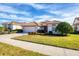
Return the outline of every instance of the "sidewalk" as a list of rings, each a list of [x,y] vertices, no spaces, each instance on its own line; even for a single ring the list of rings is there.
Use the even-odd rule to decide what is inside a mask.
[[[32,50],[32,51],[41,53],[46,55],[59,56],[78,56],[79,55],[79,51],[73,50],[62,48],[50,46],[39,44],[28,42],[20,41],[12,39],[10,38],[18,36],[24,35],[26,34],[8,34],[6,35],[1,35],[0,38],[0,42],[6,43],[12,45],[23,48],[28,50]]]

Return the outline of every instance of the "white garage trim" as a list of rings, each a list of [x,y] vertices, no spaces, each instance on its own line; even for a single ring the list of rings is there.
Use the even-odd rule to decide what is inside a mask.
[[[28,32],[37,32],[37,27],[29,27],[25,26],[27,27],[23,27],[23,32],[27,33]]]

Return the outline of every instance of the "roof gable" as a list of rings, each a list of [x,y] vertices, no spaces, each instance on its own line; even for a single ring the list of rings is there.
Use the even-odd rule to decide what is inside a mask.
[[[79,17],[76,17],[73,23],[73,25],[77,25],[78,24],[79,26]]]

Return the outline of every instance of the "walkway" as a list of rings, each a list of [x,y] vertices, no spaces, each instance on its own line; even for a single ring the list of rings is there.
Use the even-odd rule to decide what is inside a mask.
[[[39,44],[28,42],[20,41],[12,39],[11,38],[13,37],[25,35],[26,34],[7,34],[3,35],[0,35],[0,42],[2,42],[12,45],[23,48],[29,50],[33,50],[31,51],[37,52],[48,55],[59,56],[78,56],[79,55],[79,51],[73,50],[62,48],[50,46]]]

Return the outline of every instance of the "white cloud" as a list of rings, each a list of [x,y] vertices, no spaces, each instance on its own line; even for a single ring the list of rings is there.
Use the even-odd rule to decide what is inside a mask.
[[[33,21],[33,18],[26,18],[20,17],[17,19],[15,20],[22,21],[30,21],[28,22]]]
[[[34,19],[38,19],[35,21],[39,21],[50,20],[55,20],[64,21],[68,22],[72,24],[75,17],[79,16],[79,6],[77,6],[73,7],[73,6],[66,9],[61,10],[63,9],[61,9],[59,10],[55,8],[59,8],[62,6],[54,5],[46,5],[36,4],[30,3],[32,4],[27,4],[30,5],[36,9],[45,9],[43,10],[49,13],[59,15],[59,16],[55,18],[55,16],[54,18],[52,14],[52,16],[48,15],[35,16],[34,18],[24,17],[19,17],[16,15],[8,15],[4,13],[0,13],[0,17],[2,18],[6,18],[13,19],[20,21],[27,21],[25,20],[30,21],[34,21]],[[18,14],[31,15],[30,13],[26,11],[22,11],[16,10],[17,9],[9,6],[1,5],[0,6],[0,11],[12,13]],[[61,16],[63,18],[58,18]]]
[[[48,8],[44,6],[44,5],[32,3],[30,4],[31,3],[27,4],[30,5],[36,9],[43,9]]]
[[[72,26],[75,16],[71,16],[73,15],[69,16],[65,14],[65,15],[69,17],[60,18],[56,18],[48,15],[43,15],[35,17],[36,18],[38,19],[35,21],[39,22],[48,20],[51,21],[55,20],[60,21],[67,22],[71,24]]]
[[[47,19],[51,17],[52,16],[46,15],[40,15],[42,16],[37,16],[34,18],[43,18]]]
[[[8,15],[4,13],[0,13],[0,17],[3,18],[9,18],[9,15]]]
[[[33,18],[38,20],[35,20],[40,22],[41,21],[50,20],[52,17],[48,15],[42,15],[40,16],[36,16]]]
[[[12,19],[16,19],[18,17],[15,15],[9,15],[5,13],[0,13],[0,17],[3,18]]]
[[[0,5],[0,11],[12,13],[19,14],[30,15],[30,13],[26,11],[20,11],[12,7],[3,5]]]
[[[33,18],[23,17],[19,17],[16,15],[9,15],[4,13],[0,13],[0,17],[3,18],[7,19],[11,19],[19,21],[33,21]],[[7,20],[6,19],[6,21],[7,21]]]
[[[75,17],[79,17],[79,7],[78,9],[79,6],[74,6],[76,7],[72,7],[67,9],[61,10],[63,9],[59,10],[50,10],[52,9],[45,10],[48,12],[52,14],[55,14],[60,16],[56,18],[52,18],[52,19],[56,19],[56,20],[70,22],[68,23],[73,24],[73,22],[75,18]],[[63,18],[58,18],[61,16]]]

